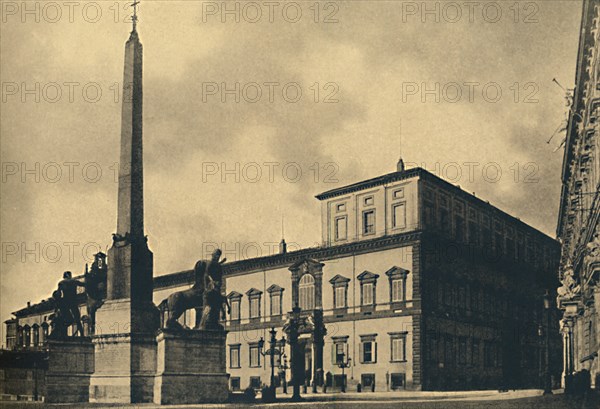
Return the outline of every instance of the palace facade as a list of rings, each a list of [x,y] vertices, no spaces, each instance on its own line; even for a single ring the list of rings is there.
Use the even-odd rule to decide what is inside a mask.
[[[557,235],[562,244],[562,251],[559,275],[563,285],[558,289],[559,297],[557,301],[562,313],[561,325],[564,345],[564,359],[563,382],[576,372],[589,371],[592,386],[598,388],[600,384],[600,365],[598,356],[600,345],[600,237],[600,161],[598,157],[600,150],[599,126],[600,104],[600,40],[599,36],[600,0],[584,0],[583,12],[575,82],[570,109],[568,121],[562,172],[562,187]]]
[[[278,254],[224,264],[226,294],[232,309],[224,324],[227,331],[227,363],[232,391],[270,383],[271,366],[269,329],[275,328],[279,353],[274,356],[275,382],[280,385],[290,380],[290,345],[282,342],[293,306],[300,307],[299,362],[307,385],[325,382],[335,391],[345,383],[350,391],[360,384],[363,390],[453,390],[539,387],[544,345],[538,335],[538,325],[544,325],[542,296],[557,287],[556,274],[560,253],[558,242],[494,206],[420,168],[405,169],[401,160],[395,172],[325,192],[316,197],[321,202],[322,246],[288,252],[283,240]],[[15,318],[7,321],[7,345],[13,349],[43,349],[48,327],[49,301],[45,301],[14,312]],[[154,301],[166,315],[164,299],[172,292],[188,288],[194,279],[192,270],[154,277]],[[551,335],[551,370],[556,380],[561,379],[560,342],[557,315],[547,330]],[[192,309],[181,318],[181,323],[193,328],[199,315]],[[105,268],[105,256],[99,253],[91,269]],[[82,316],[86,312],[82,293]]]

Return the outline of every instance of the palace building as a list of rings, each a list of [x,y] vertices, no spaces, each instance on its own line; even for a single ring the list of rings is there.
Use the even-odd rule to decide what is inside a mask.
[[[232,310],[224,324],[227,331],[227,365],[232,391],[271,383],[270,331],[275,328],[279,353],[274,358],[275,381],[279,386],[290,379],[290,344],[280,342],[294,306],[300,307],[299,349],[305,385],[327,383],[331,390],[340,390],[343,384],[354,391],[360,383],[363,390],[453,390],[539,387],[543,344],[538,335],[538,325],[544,325],[542,296],[557,287],[556,274],[560,253],[558,242],[494,206],[420,168],[405,169],[401,160],[394,172],[322,193],[315,197],[321,202],[322,246],[288,252],[283,239],[278,254],[224,264],[224,286]],[[14,312],[15,317],[7,322],[7,346],[14,349],[44,349],[50,304],[45,301]],[[154,301],[166,315],[164,299],[172,292],[188,288],[195,278],[191,270],[154,277]],[[562,366],[557,316],[548,330],[550,335],[551,372],[558,382]],[[198,314],[193,309],[180,318],[182,324],[193,328]],[[99,253],[91,269],[105,269],[105,256]],[[86,309],[82,294],[82,316]]]
[[[562,169],[562,187],[557,231],[557,235],[562,244],[562,251],[559,275],[563,285],[558,290],[559,297],[557,301],[562,314],[561,327],[564,345],[563,354],[563,386],[572,375],[585,371],[589,374],[592,387],[600,388],[600,365],[598,356],[600,348],[600,203],[600,161],[598,157],[600,150],[599,126],[600,104],[600,40],[599,36],[600,0],[584,0],[574,91],[570,89],[567,97],[571,99]]]

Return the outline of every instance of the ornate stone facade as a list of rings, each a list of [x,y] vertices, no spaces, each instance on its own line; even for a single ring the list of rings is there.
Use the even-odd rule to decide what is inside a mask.
[[[600,228],[598,224],[600,216],[600,170],[599,145],[600,83],[599,34],[600,0],[585,0],[583,6],[582,25],[577,65],[576,84],[573,94],[566,139],[563,163],[561,200],[557,234],[562,243],[562,251],[559,275],[562,284],[558,290],[557,304],[563,313],[561,324],[564,347],[563,352],[564,360],[563,383],[575,372],[586,370],[591,372],[592,386],[600,387],[600,366],[598,357],[600,318],[600,239]]]

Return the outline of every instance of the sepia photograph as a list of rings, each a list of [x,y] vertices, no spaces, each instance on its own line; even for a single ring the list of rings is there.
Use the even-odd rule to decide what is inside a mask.
[[[313,407],[317,408],[498,409],[598,409],[600,403],[600,0],[217,0],[0,0],[0,409]]]

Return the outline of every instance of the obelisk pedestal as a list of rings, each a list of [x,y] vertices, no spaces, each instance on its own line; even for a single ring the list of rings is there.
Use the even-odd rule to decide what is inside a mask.
[[[94,346],[89,337],[73,337],[68,339],[54,340],[48,340],[48,369],[46,375],[46,392],[45,401],[48,403],[86,403],[89,401],[90,377],[94,370]]]
[[[229,394],[229,376],[226,372],[226,332],[222,330],[168,330],[164,329],[158,334],[157,374],[154,386],[154,404],[178,404],[221,403],[227,401]]]

